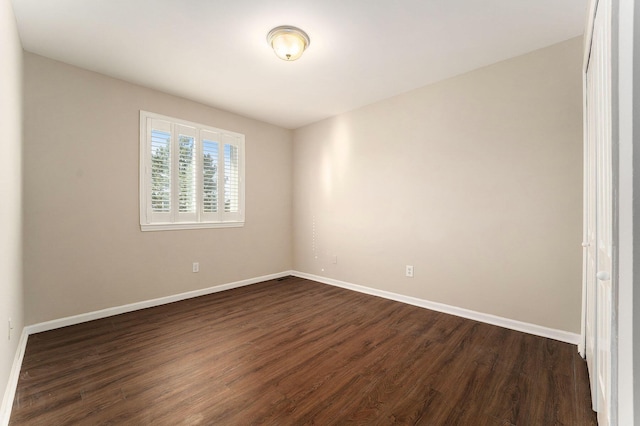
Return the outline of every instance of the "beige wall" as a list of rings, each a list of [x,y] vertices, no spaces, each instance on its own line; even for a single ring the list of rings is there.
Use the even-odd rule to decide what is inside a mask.
[[[155,298],[291,269],[571,332],[580,332],[581,124],[580,39],[575,39],[435,84],[299,129],[293,133],[279,128],[30,54],[25,53],[25,259],[26,324],[34,323]],[[244,133],[247,138],[247,223],[244,228],[141,233],[138,222],[138,111],[142,109]],[[404,278],[404,265],[415,265],[415,279]],[[201,273],[191,274],[191,262],[200,261]]]
[[[21,194],[22,188],[21,166],[22,160],[22,50],[10,1],[0,0],[0,128],[2,132],[0,139],[0,197],[1,201],[0,217],[0,391],[4,394],[23,325],[22,250],[22,198]],[[14,329],[10,341],[8,335],[8,318],[13,320]]]
[[[581,98],[581,38],[571,40],[428,86],[294,131],[294,266],[296,270],[383,290],[576,333],[580,332],[581,286],[582,107]],[[415,265],[415,278],[404,277],[406,264]]]
[[[203,288],[288,270],[292,268],[291,213],[292,135],[290,131],[54,61],[25,52],[25,149],[24,153],[25,183],[25,229],[24,244],[26,323],[30,324]],[[243,228],[140,232],[138,181],[139,153],[139,109],[180,118],[246,134],[246,224]],[[200,273],[190,272],[194,261],[200,262]]]

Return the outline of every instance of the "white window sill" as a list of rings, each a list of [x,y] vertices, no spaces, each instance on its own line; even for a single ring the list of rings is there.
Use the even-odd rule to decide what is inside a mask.
[[[140,225],[142,231],[161,231],[174,230],[197,229],[220,228],[244,227],[244,222],[229,222],[216,222],[182,223],[165,223],[143,224]]]

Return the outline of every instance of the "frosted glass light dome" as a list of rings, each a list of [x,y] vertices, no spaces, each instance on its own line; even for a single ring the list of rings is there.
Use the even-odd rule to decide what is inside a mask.
[[[310,40],[307,34],[303,31],[295,27],[289,26],[280,26],[271,30],[267,36],[267,40],[278,57],[286,61],[293,61],[299,58],[310,43]]]

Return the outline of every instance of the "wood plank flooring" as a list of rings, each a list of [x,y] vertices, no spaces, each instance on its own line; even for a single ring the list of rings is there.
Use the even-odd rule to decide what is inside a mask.
[[[591,410],[586,367],[575,346],[297,278],[289,277],[29,336],[9,425],[234,425],[351,424],[374,425],[399,424],[448,425],[596,425],[595,415]]]

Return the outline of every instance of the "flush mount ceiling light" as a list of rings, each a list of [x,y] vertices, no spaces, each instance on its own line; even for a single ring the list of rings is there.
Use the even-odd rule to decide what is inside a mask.
[[[267,38],[268,43],[273,49],[276,55],[280,58],[286,61],[293,61],[299,58],[310,43],[309,37],[305,32],[298,28],[291,26],[280,26],[273,29],[268,33]]]

